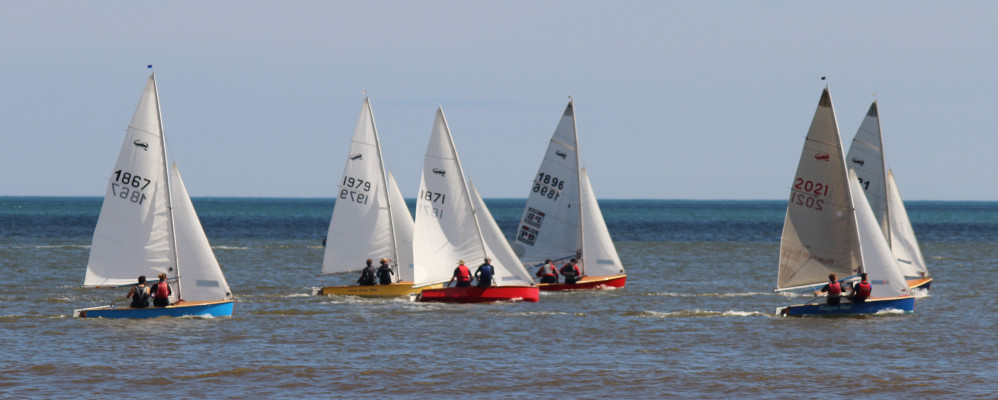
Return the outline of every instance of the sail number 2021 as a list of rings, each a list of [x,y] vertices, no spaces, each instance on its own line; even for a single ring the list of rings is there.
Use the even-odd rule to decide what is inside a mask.
[[[142,204],[147,197],[141,190],[146,188],[152,181],[122,170],[118,170],[114,172],[114,176],[111,188],[113,196],[130,201],[137,204]]]
[[[829,185],[800,178],[796,178],[791,195],[790,200],[791,204],[795,204],[817,210],[823,210],[824,200],[817,197],[824,197],[828,195]]]

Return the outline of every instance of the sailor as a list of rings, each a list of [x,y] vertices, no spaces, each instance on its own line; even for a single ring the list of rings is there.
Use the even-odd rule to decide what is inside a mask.
[[[150,290],[146,283],[146,277],[143,275],[138,277],[138,284],[132,287],[126,297],[132,299],[130,306],[133,308],[145,308],[149,306],[149,302],[148,299],[150,295]]]
[[[383,257],[380,261],[380,265],[376,273],[377,276],[381,285],[387,285],[393,283],[393,278],[394,272],[388,264],[388,259]]]
[[[455,269],[451,279],[446,286],[448,287],[456,280],[457,282],[456,287],[466,287],[471,286],[471,275],[470,271],[466,265],[463,259],[459,261],[459,265]]]
[[[558,269],[554,264],[551,259],[546,259],[544,264],[540,266],[536,274],[536,276],[541,278],[540,283],[558,283]]]
[[[566,263],[560,270],[561,275],[565,277],[565,284],[575,284],[577,280],[581,279],[582,275],[577,265],[577,258],[572,258],[569,263]]]
[[[167,282],[167,273],[161,273],[157,276],[159,277],[159,282],[155,284],[153,293],[154,299],[152,304],[156,307],[165,307],[170,304],[169,297],[172,293],[172,289]]]
[[[364,286],[375,285],[375,270],[372,259],[366,259],[366,267],[362,270],[361,275],[357,282],[357,284]]]
[[[870,296],[872,292],[872,285],[868,282],[866,273],[860,273],[861,281],[853,285],[850,300],[855,303],[864,303]]]
[[[829,283],[823,286],[820,292],[828,292],[827,301],[827,305],[839,305],[841,301],[841,295],[842,291],[840,283],[837,281],[837,277],[835,273],[831,273],[829,276]]]
[[[483,264],[479,266],[475,274],[479,287],[488,287],[492,285],[493,278],[494,274],[494,268],[491,264],[491,259],[485,256]]]

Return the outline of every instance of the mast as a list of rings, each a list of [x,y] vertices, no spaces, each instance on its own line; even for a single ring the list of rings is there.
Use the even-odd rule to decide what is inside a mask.
[[[879,149],[882,167],[881,176],[883,176],[882,183],[884,187],[884,203],[884,221],[887,221],[887,229],[885,231],[885,236],[888,244],[892,244],[892,239],[893,233],[890,224],[890,205],[888,189],[886,160],[884,150],[881,125],[879,115],[879,108],[876,100],[875,99],[868,114],[874,114],[877,118],[877,128],[879,143]]]
[[[578,197],[578,201],[579,227],[578,234],[579,240],[578,245],[577,256],[582,262],[582,268],[581,272],[583,276],[585,275],[586,263],[583,254],[585,248],[584,229],[583,197],[581,188],[582,184],[582,178],[579,145],[577,124],[575,115],[574,104],[574,100],[570,95],[570,105],[572,109],[572,123],[574,139],[574,147],[576,154],[576,177],[579,184]]]
[[[172,191],[172,184],[170,178],[171,173],[167,159],[165,131],[163,124],[160,102],[158,92],[158,86],[155,79],[155,75],[153,72],[152,76],[157,114],[157,119],[160,130],[161,147],[164,171],[166,183],[166,190],[167,206],[170,224],[170,244],[174,259],[174,273],[177,278],[177,291],[178,299],[183,299],[180,277],[179,264],[179,257],[177,248],[177,244],[173,202]]]
[[[486,249],[487,249],[480,224],[477,215],[477,210],[471,198],[467,182],[467,178],[465,177],[458,153],[454,144],[450,128],[441,106],[438,110],[441,115],[445,126],[451,150],[454,155],[461,179],[462,187],[463,188],[474,218],[480,244],[484,253]],[[486,253],[486,257],[490,257],[490,255]]]
[[[396,235],[391,201],[390,189],[388,184],[387,175],[384,165],[380,142],[373,114],[373,109],[370,104],[369,98],[365,97],[364,101],[370,111],[370,116],[372,128],[374,133],[376,149],[377,151],[382,184],[385,189],[384,194],[386,198],[386,203],[388,211],[389,228],[392,239],[392,255],[395,266],[395,282],[401,281],[400,268],[398,265],[398,239]]]

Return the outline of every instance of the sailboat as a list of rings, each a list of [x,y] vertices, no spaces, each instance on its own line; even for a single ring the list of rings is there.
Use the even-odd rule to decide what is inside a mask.
[[[166,143],[155,76],[150,75],[139,103],[130,123],[116,163],[110,177],[93,239],[83,287],[127,287],[135,284],[139,275],[153,278],[160,273],[166,273],[173,292],[178,295],[179,301],[166,307],[131,308],[112,305],[74,310],[74,317],[131,318],[148,318],[164,316],[231,316],[234,302],[228,284],[212,251],[175,163],[168,169]]]
[[[322,274],[356,272],[361,270],[365,259],[379,260],[387,259],[393,270],[394,283],[384,285],[363,286],[359,285],[329,286],[314,290],[313,295],[352,295],[364,297],[395,297],[406,296],[422,291],[413,287],[412,246],[414,223],[393,175],[385,171],[379,139],[369,98],[365,98],[352,139],[329,226],[323,260]]]
[[[846,157],[850,168],[856,172],[859,182],[880,227],[889,244],[898,264],[910,287],[928,290],[933,279],[929,277],[927,268],[902,200],[892,172],[886,168],[877,101],[874,100],[853,140]]]
[[[898,268],[886,239],[882,233],[854,171],[848,170],[829,91],[827,86],[823,91],[805,142],[791,190],[781,240],[777,287],[777,292],[814,287],[827,283],[829,273],[835,273],[847,280],[860,273],[867,273],[872,289],[871,297],[864,302],[843,301],[837,305],[829,305],[818,296],[811,303],[777,308],[777,314],[791,316],[870,314],[888,310],[914,311],[914,299],[903,276]]]
[[[544,261],[548,259],[555,263],[563,263],[573,258],[578,259],[583,278],[574,284],[558,283],[539,283],[540,290],[551,291],[574,289],[624,288],[626,281],[626,274],[610,236],[585,168],[580,167],[579,148],[573,101],[570,101],[549,143],[545,156],[537,173],[534,177],[517,234],[514,250],[525,265],[544,265]]]
[[[430,140],[427,148],[416,205],[415,228],[413,248],[415,287],[424,287],[448,282],[459,260],[481,260],[490,256],[494,270],[493,285],[488,287],[450,287],[424,289],[419,297],[420,301],[469,303],[503,301],[539,301],[539,292],[530,275],[517,258],[473,184],[465,181],[463,170],[442,108],[438,108]]]

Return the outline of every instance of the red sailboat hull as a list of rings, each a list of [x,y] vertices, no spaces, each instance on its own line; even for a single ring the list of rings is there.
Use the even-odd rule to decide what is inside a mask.
[[[550,284],[539,284],[539,289],[543,291],[581,290],[592,289],[623,288],[626,283],[626,275],[615,275],[611,276],[585,277],[573,284],[558,283]]]
[[[469,287],[452,287],[437,289],[429,289],[423,290],[418,301],[429,302],[472,303],[507,301],[520,301],[537,302],[539,299],[539,291],[537,286],[495,286],[483,288],[475,286]]]

